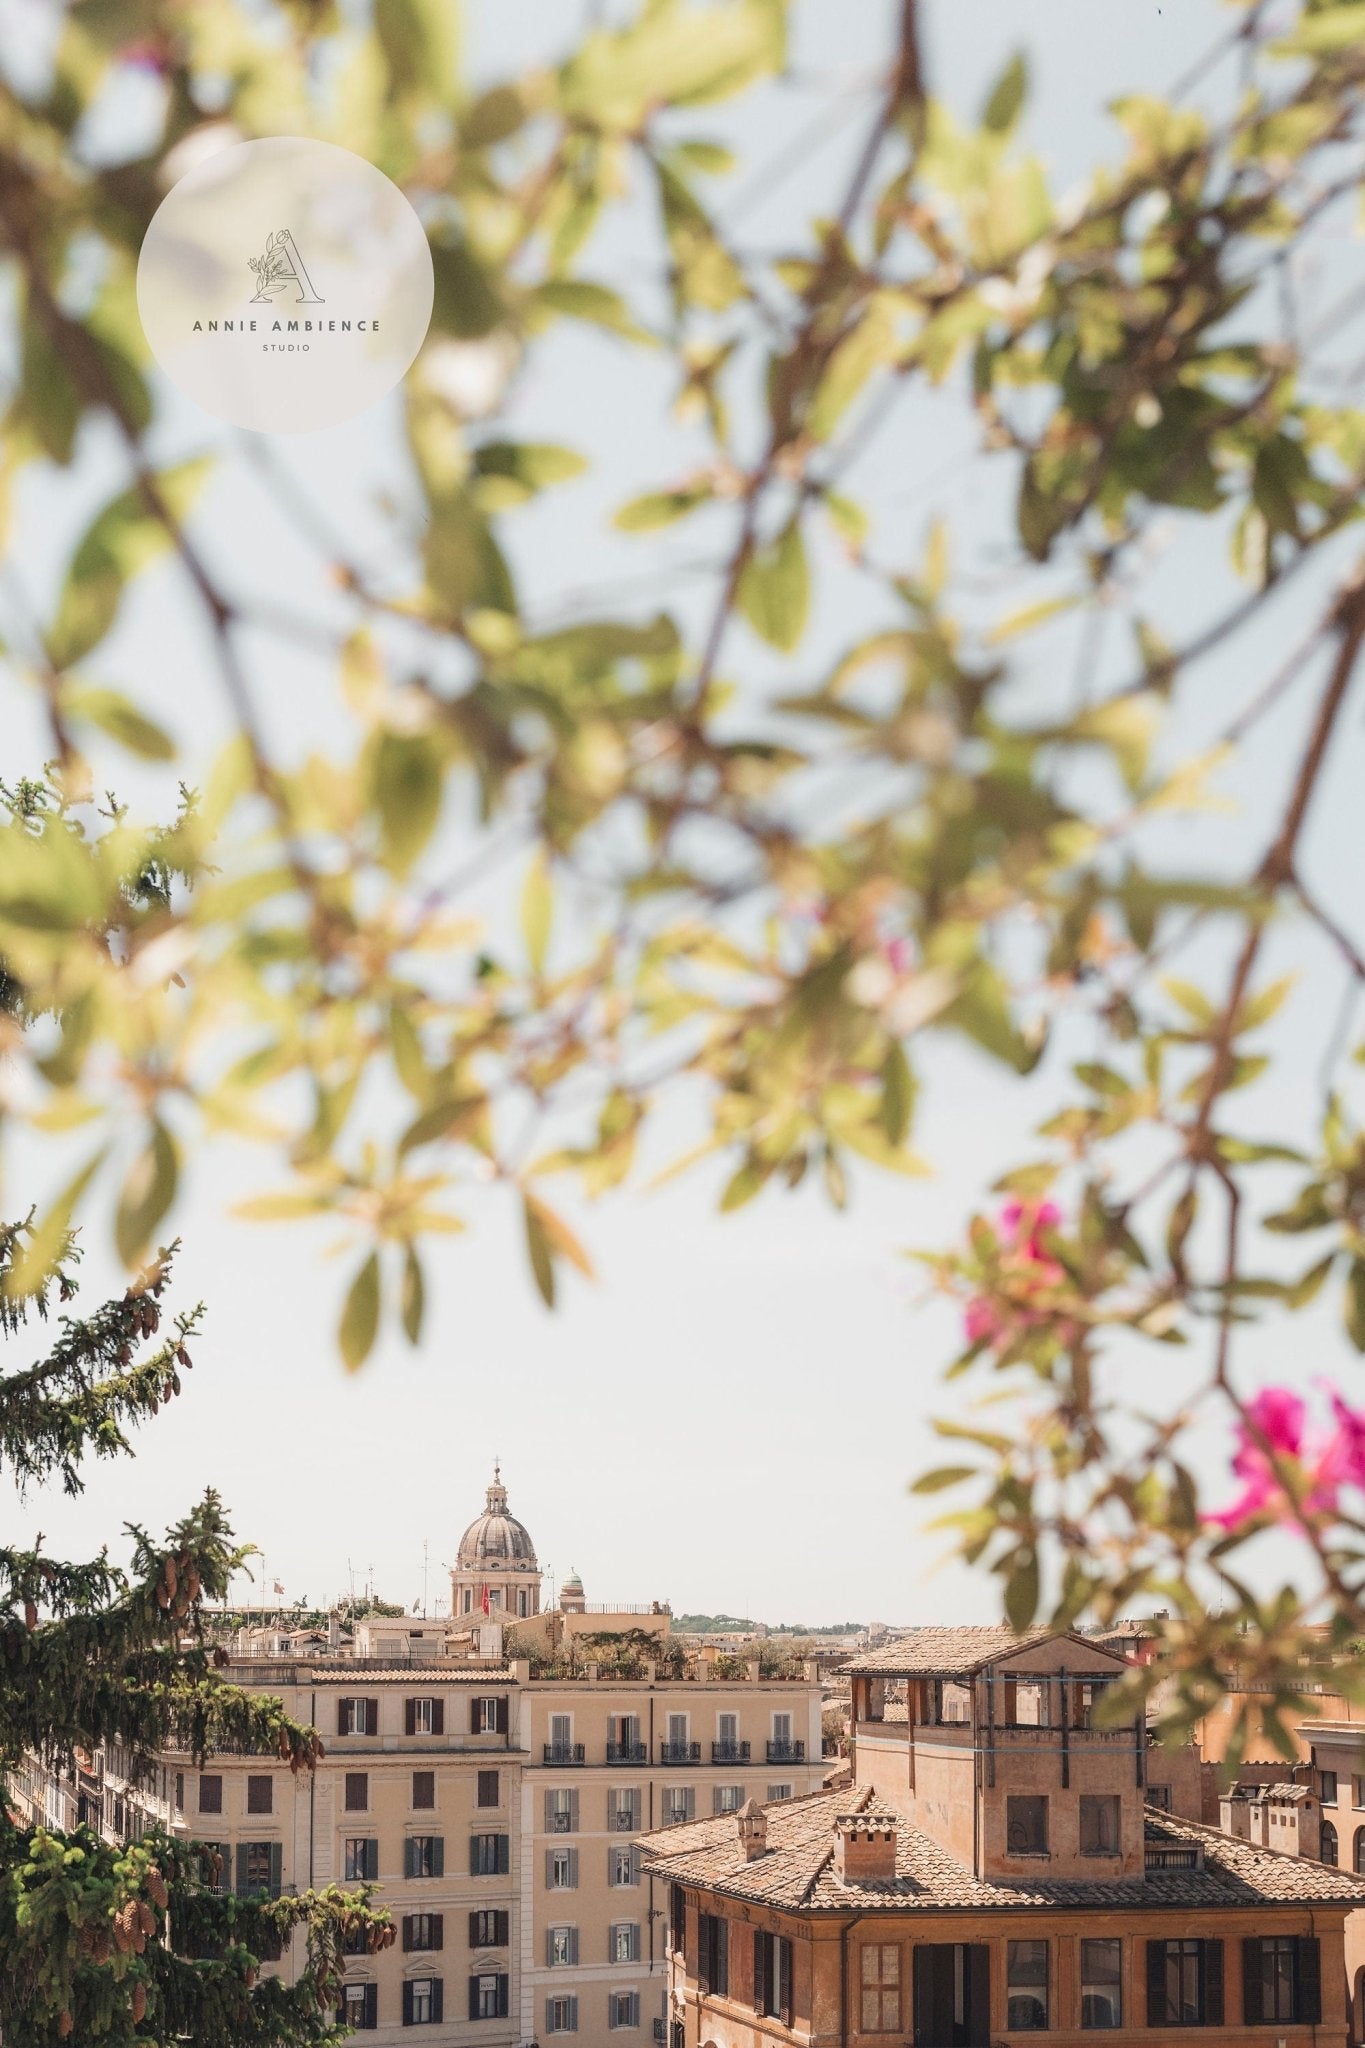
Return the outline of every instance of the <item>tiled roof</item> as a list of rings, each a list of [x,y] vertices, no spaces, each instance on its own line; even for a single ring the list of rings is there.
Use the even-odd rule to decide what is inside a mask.
[[[1154,1846],[1198,1844],[1205,1850],[1203,1868],[1157,1870],[1140,1877],[1113,1881],[978,1879],[900,1814],[894,1880],[843,1883],[833,1875],[835,1819],[857,1812],[884,1812],[887,1803],[865,1785],[855,1792],[824,1792],[766,1807],[768,1852],[746,1864],[732,1815],[654,1832],[641,1838],[644,1868],[652,1875],[771,1907],[816,1912],[938,1910],[968,1908],[1205,1907],[1230,1910],[1279,1902],[1365,1906],[1365,1879],[1311,1860],[1260,1848],[1205,1826],[1164,1815],[1146,1815],[1146,1836]]]
[[[512,1672],[506,1668],[473,1668],[466,1664],[451,1664],[432,1659],[392,1668],[368,1668],[363,1664],[346,1658],[332,1665],[309,1659],[250,1657],[232,1657],[224,1675],[230,1682],[250,1685],[345,1685],[358,1695],[371,1686],[402,1682],[415,1691],[426,1685],[491,1685],[502,1688],[512,1682]]]
[[[961,1675],[975,1672],[1009,1653],[1021,1653],[1057,1639],[1074,1642],[1087,1651],[1124,1661],[1119,1652],[1099,1640],[1047,1626],[1019,1634],[1003,1624],[950,1627],[920,1627],[904,1632],[888,1645],[857,1658],[848,1668],[853,1676]]]

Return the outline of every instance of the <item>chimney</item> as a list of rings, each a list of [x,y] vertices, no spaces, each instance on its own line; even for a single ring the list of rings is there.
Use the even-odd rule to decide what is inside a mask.
[[[837,1816],[835,1824],[834,1873],[839,1881],[852,1885],[887,1882],[895,1879],[898,1818],[893,1814],[876,1812]]]
[[[767,1850],[767,1821],[765,1812],[751,1797],[738,1811],[736,1816],[737,1830],[745,1862],[752,1862],[763,1856]]]

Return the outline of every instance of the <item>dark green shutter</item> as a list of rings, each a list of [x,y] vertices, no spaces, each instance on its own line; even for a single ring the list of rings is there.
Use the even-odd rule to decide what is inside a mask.
[[[728,1945],[728,1920],[718,1916],[715,1922],[715,1943],[713,1959],[714,1988],[718,1996],[729,1996]],[[633,1859],[637,1852],[632,1851]]]
[[[409,1698],[405,1701],[405,1711],[404,1730],[406,1735],[411,1736],[415,1733],[416,1714],[415,1716],[416,1703],[415,1699]]]
[[[1246,1937],[1242,1943],[1243,1971],[1243,2023],[1247,2025],[1260,2024],[1263,2017],[1262,1945],[1259,1937]]]
[[[1317,2025],[1321,2024],[1321,1996],[1320,1945],[1317,1937],[1296,1937],[1295,2004],[1295,2019],[1299,2024]]]
[[[505,1696],[499,1696],[496,1705],[496,1733],[507,1734],[509,1727],[509,1699]]]
[[[1211,2026],[1222,2026],[1224,2017],[1223,1944],[1222,1939],[1208,1939],[1203,1942],[1204,1985],[1204,2023]]]
[[[434,1698],[432,1704],[432,1733],[437,1736],[444,1735],[444,1699]]]
[[[364,2022],[367,2029],[377,2029],[377,1984],[371,1983],[365,1986]]]
[[[1159,1940],[1149,1940],[1146,1945],[1147,1957],[1147,2023],[1150,2028],[1167,2024],[1165,1986],[1166,1958],[1166,1944]]]
[[[411,2026],[413,2022],[414,2003],[413,1998],[413,1987],[411,1982],[404,1982],[402,1993],[402,2023],[406,2026]]]
[[[499,2017],[507,2017],[509,2010],[509,1977],[505,1974],[499,1974],[497,1981],[498,1986],[497,1997],[497,2013]]]
[[[430,1934],[430,1945],[432,1949],[438,1951],[443,1949],[443,1914],[438,1913],[429,1916]]]
[[[479,1980],[477,1976],[471,1975],[468,1981],[468,2016],[471,2021],[481,2018],[479,2006]]]
[[[755,2012],[760,2016],[767,2014],[769,2003],[769,1938],[763,1930],[755,1929],[754,1936],[753,1976],[753,2002]]]
[[[441,2022],[443,2018],[443,1979],[438,1977],[432,1980],[431,2008],[433,2021],[437,2023]]]
[[[431,1876],[439,1878],[444,1876],[444,1837],[434,1837],[432,1841],[432,1865]]]
[[[470,1876],[480,1875],[480,1837],[471,1835],[469,1860]]]
[[[282,1888],[282,1844],[276,1842],[270,1844],[269,1855],[269,1880],[272,1897],[278,1897]]]
[[[247,1843],[239,1842],[236,1848],[236,1867],[235,1890],[239,1896],[247,1893]]]
[[[510,1867],[510,1838],[506,1835],[500,1835],[496,1837],[497,1845],[496,1865],[498,1874],[508,1874]]]
[[[414,1916],[404,1915],[402,1921],[402,1949],[404,1953],[412,1953],[414,1946],[413,1934],[414,1926]]]
[[[416,1845],[415,1838],[405,1838],[404,1845],[404,1876],[409,1879],[413,1878],[417,1870]]]
[[[792,2020],[792,1972],[793,1954],[791,1941],[783,1937],[777,1937],[775,1942],[778,1968],[778,2016],[784,2026],[790,2027]]]

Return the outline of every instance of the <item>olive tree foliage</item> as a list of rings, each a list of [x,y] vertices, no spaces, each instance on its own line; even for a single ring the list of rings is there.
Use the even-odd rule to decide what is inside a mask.
[[[957,1247],[932,1247],[932,1273],[967,1309],[958,1393],[1006,1403],[999,1426],[955,1407],[962,1461],[923,1483],[964,1489],[954,1524],[967,1553],[1000,1575],[1009,1618],[1110,1616],[1158,1595],[1174,1616],[1157,1672],[1180,1671],[1185,1714],[1239,1670],[1286,1705],[1319,1622],[1344,1639],[1362,1630],[1360,1499],[1349,1400],[1318,1435],[1290,1399],[1253,1404],[1234,1357],[1239,1325],[1333,1299],[1356,1346],[1365,1345],[1365,1152],[1349,1106],[1349,1030],[1314,1129],[1248,1131],[1237,1091],[1257,1077],[1280,987],[1264,964],[1270,934],[1297,918],[1326,934],[1351,985],[1365,968],[1343,907],[1305,883],[1302,844],[1356,684],[1365,595],[1354,525],[1365,460],[1365,421],[1334,372],[1352,298],[1304,331],[1291,281],[1318,238],[1353,232],[1359,196],[1365,9],[1354,0],[1229,7],[1223,114],[1149,95],[1118,104],[1112,161],[1061,197],[1017,139],[1027,71],[1002,51],[980,116],[964,121],[933,96],[916,0],[894,7],[853,167],[777,253],[739,248],[723,219],[735,166],[710,129],[710,104],[781,87],[788,27],[783,0],[645,0],[588,24],[570,54],[475,93],[464,84],[451,0],[283,0],[258,14],[214,0],[71,4],[49,79],[4,94],[0,218],[19,323],[4,464],[64,467],[92,431],[118,440],[126,483],[75,544],[55,608],[12,637],[11,681],[40,691],[51,735],[46,780],[14,781],[0,864],[0,957],[39,1028],[11,1048],[10,1123],[90,1138],[82,1171],[34,1228],[45,1252],[110,1189],[119,1252],[136,1260],[173,1211],[185,1148],[223,1129],[256,1142],[267,1165],[258,1217],[331,1216],[354,1239],[339,1345],[354,1368],[391,1317],[418,1340],[430,1240],[474,1223],[489,1182],[518,1192],[537,1286],[590,1261],[556,1191],[620,1189],[657,1103],[681,1082],[702,1100],[727,1211],[815,1176],[841,1204],[851,1163],[908,1172],[923,1040],[953,1033],[1020,1076],[1087,1036],[1066,1102]],[[134,258],[176,152],[215,122],[240,135],[307,131],[365,152],[410,194],[430,228],[437,307],[403,404],[418,523],[392,517],[398,576],[358,560],[315,508],[287,500],[332,570],[346,618],[331,650],[338,714],[306,760],[273,749],[250,658],[251,600],[205,552],[190,509],[203,467],[157,470],[148,451],[159,405],[131,307]],[[701,628],[631,594],[547,629],[511,572],[507,536],[519,506],[592,461],[592,421],[566,418],[563,445],[520,441],[467,398],[471,362],[511,380],[561,322],[593,335],[620,377],[662,353],[704,457],[618,508],[625,533],[725,524]],[[132,576],[168,554],[206,618],[234,740],[150,826],[89,796],[92,735],[168,759],[135,677],[112,683],[100,654]],[[1013,495],[1018,587],[984,623],[951,533],[874,532],[853,488],[858,451],[890,409],[927,390],[958,406],[984,470]],[[1218,762],[1289,701],[1301,734],[1250,862],[1188,872],[1151,854],[1154,826],[1203,800]],[[1241,593],[1176,639],[1144,596],[1154,522],[1230,550]],[[133,65],[162,81],[162,132],[147,159],[104,167],[81,156],[82,116]],[[668,289],[662,314],[600,276],[601,229],[624,206],[647,207]],[[1202,1504],[1182,1450],[1190,1417],[1223,1412],[1245,1493]],[[864,595],[840,602],[841,655],[813,674],[801,651],[832,534]],[[1080,648],[1072,700],[1044,716],[1018,682],[1064,613]],[[1239,1548],[1271,1521],[1297,1532],[1301,1588],[1266,1600],[1243,1575]],[[470,875],[499,860],[519,866],[520,932],[506,939],[470,928]],[[1197,700],[1214,649],[1235,677],[1198,759],[1172,752],[1172,711]],[[1314,613],[1294,661],[1267,673],[1260,619],[1294,578]],[[1262,1222],[1305,1241],[1288,1279],[1263,1271]],[[777,701],[745,687],[761,642],[789,663]],[[1101,619],[1131,637],[1125,674],[1094,656]],[[155,901],[128,888],[152,857],[172,879]],[[447,846],[459,819],[471,857],[452,874]]]

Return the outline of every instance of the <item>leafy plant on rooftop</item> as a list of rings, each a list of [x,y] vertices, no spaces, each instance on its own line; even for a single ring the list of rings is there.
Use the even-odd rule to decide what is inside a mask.
[[[1359,712],[1365,416],[1353,402],[1361,297],[1350,285],[1306,311],[1302,280],[1357,234],[1365,56],[1359,0],[1233,4],[1224,42],[1181,90],[1119,103],[1109,162],[1060,196],[1020,141],[1027,68],[1003,61],[971,119],[935,98],[917,0],[898,0],[855,159],[773,251],[748,248],[726,222],[736,168],[711,109],[787,87],[789,8],[780,0],[641,0],[545,61],[475,92],[465,81],[450,0],[250,13],[224,0],[124,8],[77,0],[62,14],[52,70],[0,88],[0,208],[17,368],[0,458],[8,491],[75,481],[87,449],[122,465],[121,488],[72,541],[54,599],[7,603],[8,689],[34,691],[47,737],[0,830],[2,988],[41,1028],[0,1035],[6,1124],[64,1144],[62,1178],[15,1291],[39,1287],[73,1216],[111,1211],[117,1251],[132,1269],[174,1216],[187,1154],[221,1129],[256,1145],[273,1186],[250,1214],[331,1218],[352,1246],[338,1343],[355,1368],[390,1322],[420,1338],[429,1247],[481,1220],[485,1189],[513,1190],[540,1293],[591,1261],[567,1207],[627,1185],[678,1084],[705,1107],[697,1155],[720,1165],[725,1211],[815,1181],[841,1206],[854,1168],[916,1173],[917,1093],[935,1040],[1054,1084],[1059,1104],[955,1247],[929,1247],[930,1276],[965,1312],[946,1465],[920,1483],[964,1502],[948,1523],[1018,1624],[1168,1607],[1160,1654],[1133,1685],[1174,1676],[1172,1728],[1236,1679],[1290,1712],[1306,1656],[1337,1653],[1365,1630],[1365,1429],[1344,1383],[1309,1409],[1248,1379],[1238,1339],[1250,1320],[1365,1339],[1365,1144],[1359,1120],[1353,872],[1314,851],[1353,822],[1353,788],[1333,771]],[[381,569],[265,456],[268,487],[330,573],[334,614],[307,627],[334,689],[307,756],[276,747],[253,663],[257,632],[297,631],[208,556],[193,506],[222,456],[172,463],[132,306],[136,249],[165,180],[207,139],[288,130],[338,138],[382,165],[429,220],[438,287],[433,332],[403,397],[410,503],[394,507]],[[677,463],[616,512],[648,572],[665,528],[697,536],[707,595],[699,616],[662,584],[582,598],[512,573],[517,512],[592,459],[594,422],[576,414],[556,442],[528,442],[503,417],[509,393],[566,326],[609,355],[615,379],[666,366],[680,429]],[[109,638],[135,576],[160,557],[202,610],[230,743],[186,767],[198,791],[166,832],[93,803],[110,743],[170,777],[174,747]],[[983,481],[1013,504],[1006,565],[948,526],[873,528],[858,457],[903,403],[951,406]],[[1247,852],[1176,834],[1266,730],[1279,737]],[[113,165],[86,154],[86,110],[138,71],[164,91],[146,155]],[[1176,622],[1149,572],[1165,534],[1199,563],[1231,562]],[[608,275],[615,224],[647,218],[657,289]],[[501,869],[521,906],[510,938],[472,918],[471,886]],[[1236,1478],[1201,1494],[1188,1449],[1197,1423],[1222,1430]],[[1286,932],[1318,945],[1325,999],[1298,995],[1276,965]],[[1299,1560],[1265,1591],[1245,1546],[1276,1524]],[[833,589],[839,653],[814,663],[809,630]],[[1256,1083],[1290,1062],[1297,1108],[1270,1109]],[[1271,652],[1291,590],[1304,631]]]

